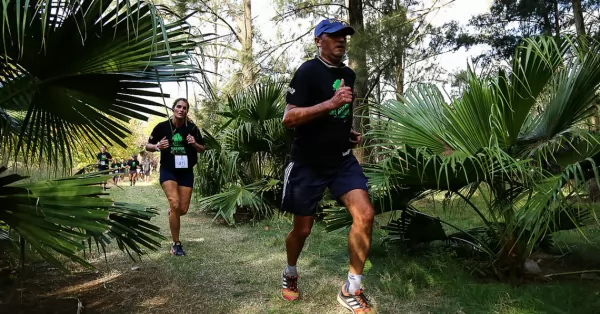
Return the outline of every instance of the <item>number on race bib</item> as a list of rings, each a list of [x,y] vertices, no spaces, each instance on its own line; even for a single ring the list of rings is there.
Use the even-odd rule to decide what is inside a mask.
[[[188,160],[187,156],[183,155],[175,155],[175,168],[180,169],[188,168]]]
[[[100,161],[100,165],[105,165],[105,161],[101,160],[103,161]]]

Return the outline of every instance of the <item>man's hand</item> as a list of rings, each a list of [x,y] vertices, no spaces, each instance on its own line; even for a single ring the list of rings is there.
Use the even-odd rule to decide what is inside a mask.
[[[161,150],[165,149],[169,147],[169,145],[168,141],[166,137],[162,137],[164,138],[155,146],[160,150]]]
[[[341,107],[348,103],[351,103],[353,99],[352,93],[352,89],[349,87],[345,86],[345,84],[344,79],[342,79],[339,87],[332,98],[331,97],[331,102],[333,106],[334,107],[331,109],[336,109]]]
[[[355,130],[351,130],[350,133],[350,137],[349,141],[354,145],[355,148],[362,140],[362,135],[356,131]]]

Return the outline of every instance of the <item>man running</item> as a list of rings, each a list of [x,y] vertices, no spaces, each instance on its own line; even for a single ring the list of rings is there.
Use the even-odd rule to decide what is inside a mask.
[[[97,159],[98,171],[104,171],[109,169],[109,163],[111,162],[112,158],[111,154],[106,151],[106,147],[107,146],[103,145],[101,146],[101,150],[102,151],[97,154]],[[106,181],[101,184],[103,185],[103,189],[106,190]]]
[[[353,218],[353,223],[349,233],[348,246],[350,261],[348,277],[341,287],[337,297],[340,304],[355,313],[375,313],[361,287],[362,272],[370,249],[374,211],[368,195],[367,179],[361,167],[352,153],[352,148],[361,141],[361,135],[352,129],[352,90],[356,77],[355,73],[341,62],[346,52],[347,36],[354,34],[355,30],[345,23],[335,19],[328,19],[320,22],[315,29],[315,43],[320,51],[316,58],[303,63],[296,72],[290,84],[286,99],[287,104],[283,120],[285,127],[294,128],[294,138],[291,150],[291,161],[285,171],[281,210],[294,214],[293,227],[286,238],[287,264],[282,274],[282,295],[285,300],[297,300],[299,296],[296,264],[306,239],[310,235],[317,206],[327,186],[336,199],[347,207]]]
[[[137,159],[137,155],[132,155],[131,159],[128,162],[129,174],[130,186],[135,186],[137,179],[137,171],[139,166],[139,162]]]
[[[169,119],[158,124],[151,133],[145,149],[150,152],[160,151],[160,166],[159,181],[169,202],[170,207],[168,211],[170,228],[173,242],[170,253],[175,256],[186,256],[180,241],[180,217],[186,214],[189,208],[194,180],[193,166],[197,163],[199,153],[205,150],[203,138],[197,126],[186,118],[189,108],[189,102],[183,98],[178,98],[173,105],[173,116]]]

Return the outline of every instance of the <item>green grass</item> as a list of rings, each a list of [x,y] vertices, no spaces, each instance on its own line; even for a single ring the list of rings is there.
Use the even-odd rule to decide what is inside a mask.
[[[345,232],[325,233],[323,224],[317,224],[307,242],[298,265],[302,298],[299,302],[287,302],[280,299],[280,274],[285,264],[284,237],[291,227],[290,219],[282,216],[253,225],[230,227],[211,224],[212,217],[193,210],[183,219],[182,240],[188,256],[179,259],[168,255],[168,241],[164,242],[161,250],[144,257],[142,263],[133,263],[121,252],[109,252],[108,270],[103,257],[97,256],[95,263],[102,272],[93,278],[100,279],[90,286],[90,280],[74,282],[64,278],[60,280],[61,287],[51,286],[55,296],[64,298],[78,296],[89,311],[111,313],[348,313],[335,301],[336,294],[347,273],[348,255],[346,249],[347,241]],[[379,313],[600,313],[600,281],[566,278],[554,279],[548,282],[531,283],[516,287],[491,280],[485,280],[468,273],[462,262],[440,249],[432,249],[424,253],[408,255],[395,248],[382,245],[380,239],[385,234],[376,230],[373,239],[373,247],[364,275],[365,291],[377,305]],[[126,186],[122,189],[111,188],[114,200],[142,203],[167,209],[167,201],[158,186]],[[576,248],[598,253],[597,241],[590,243],[572,233],[560,234],[560,240]],[[439,211],[457,222],[471,224],[469,215]],[[163,210],[154,222],[161,227],[165,236],[169,235],[166,214]],[[600,231],[594,230],[591,234],[593,239],[600,239]],[[141,267],[138,271],[131,271],[132,264]]]

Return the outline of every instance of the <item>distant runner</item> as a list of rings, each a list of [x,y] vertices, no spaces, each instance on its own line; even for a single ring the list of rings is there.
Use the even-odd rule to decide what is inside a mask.
[[[139,166],[139,162],[137,159],[137,155],[133,155],[129,161],[128,161],[127,165],[129,169],[129,174],[130,186],[135,186],[137,179],[137,171]]]
[[[145,149],[150,152],[160,151],[160,176],[159,181],[166,195],[170,205],[169,212],[169,222],[173,241],[170,253],[175,256],[186,256],[180,241],[180,217],[186,214],[189,208],[194,180],[193,168],[198,159],[198,153],[205,151],[204,142],[199,129],[195,124],[188,120],[187,115],[189,108],[189,102],[183,98],[178,98],[173,105],[173,116],[168,120],[160,123],[153,129]]]
[[[143,164],[144,178],[146,183],[149,183],[150,181],[151,165],[151,161],[149,157],[144,159]]]
[[[106,147],[107,146],[103,145],[101,146],[101,150],[102,151],[97,154],[97,159],[98,171],[104,171],[109,169],[109,165],[112,159],[112,158],[111,154],[106,151]],[[104,191],[106,188],[106,182],[102,183]]]
[[[111,168],[113,175],[113,183],[116,187],[118,185],[119,177],[119,172],[120,164],[117,160],[117,158],[115,158],[111,164]]]
[[[121,160],[119,164],[119,171],[120,181],[123,182],[125,177],[127,167],[127,163],[124,158],[121,158]]]
[[[345,23],[335,19],[328,19],[320,22],[315,29],[315,43],[319,50],[319,55],[301,65],[292,78],[286,98],[287,104],[283,120],[284,125],[295,130],[291,151],[291,161],[285,170],[281,210],[294,214],[293,227],[286,239],[287,264],[282,273],[282,297],[286,300],[295,300],[299,299],[297,262],[305,242],[311,231],[317,206],[327,188],[336,199],[346,206],[353,219],[353,223],[349,233],[348,244],[350,264],[347,279],[341,286],[336,299],[340,304],[354,313],[375,313],[361,286],[361,280],[364,267],[370,249],[374,210],[369,198],[367,180],[360,165],[352,153],[352,148],[361,141],[361,135],[352,129],[353,115],[352,116],[353,88],[356,76],[353,70],[343,64],[342,59],[346,52],[347,37],[355,33],[354,29]]]

